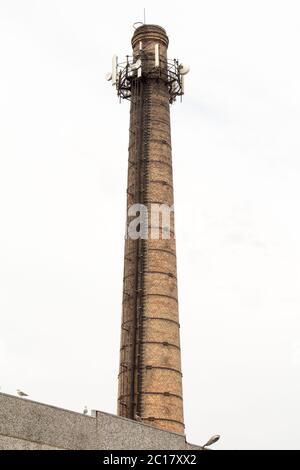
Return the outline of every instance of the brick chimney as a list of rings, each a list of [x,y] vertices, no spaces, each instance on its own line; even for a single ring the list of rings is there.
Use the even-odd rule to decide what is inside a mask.
[[[132,209],[136,203],[144,208],[148,218],[142,219],[146,225],[138,227],[140,235],[138,238],[127,235],[125,242],[123,294],[119,380],[118,415],[137,420],[164,429],[184,435],[182,383],[177,284],[176,251],[174,224],[174,215],[172,211],[168,234],[162,218],[151,218],[153,208],[163,204],[170,209],[173,205],[172,155],[170,121],[170,103],[183,93],[180,71],[180,66],[176,60],[169,64],[167,57],[168,36],[161,26],[144,24],[135,30],[132,40],[133,54],[132,59],[127,57],[127,64],[116,75],[118,93],[120,97],[130,99],[130,119],[127,198],[127,228],[133,220]],[[143,215],[140,209],[135,216]]]

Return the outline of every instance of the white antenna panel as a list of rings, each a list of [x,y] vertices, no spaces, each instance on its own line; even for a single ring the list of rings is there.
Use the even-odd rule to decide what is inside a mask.
[[[159,67],[160,65],[160,57],[159,44],[157,44],[159,43],[155,44],[155,67]]]
[[[117,79],[117,72],[118,58],[115,54],[112,59],[112,84],[113,86],[116,85]]]
[[[185,86],[184,81],[184,77],[185,76],[181,75],[180,79],[181,85],[181,90],[183,95],[185,91],[184,88],[184,84]]]
[[[130,69],[132,70],[136,70],[140,68],[142,63],[141,64],[141,59],[138,59],[136,62],[131,65]]]

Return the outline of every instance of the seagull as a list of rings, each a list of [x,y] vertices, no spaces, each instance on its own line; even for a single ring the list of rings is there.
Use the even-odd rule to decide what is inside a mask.
[[[142,419],[140,415],[136,414],[135,415],[135,420],[139,422],[142,422]]]
[[[88,414],[88,410],[87,406],[85,406],[83,412],[84,415],[87,415]]]
[[[18,396],[21,397],[28,397],[28,394],[27,394],[19,389],[16,390]]]

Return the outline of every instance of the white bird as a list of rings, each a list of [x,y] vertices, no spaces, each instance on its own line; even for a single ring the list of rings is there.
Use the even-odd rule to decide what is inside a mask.
[[[87,406],[85,406],[83,412],[84,415],[87,415],[88,414],[88,410]]]
[[[28,397],[28,394],[27,394],[19,389],[16,390],[18,396],[21,397]]]

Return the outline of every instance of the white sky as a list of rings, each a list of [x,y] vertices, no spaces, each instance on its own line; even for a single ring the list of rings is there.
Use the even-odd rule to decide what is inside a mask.
[[[119,104],[112,86],[103,79],[115,51],[121,57],[131,53],[132,22],[142,20],[144,5],[147,10],[147,21],[165,26],[170,38],[169,58],[176,57],[191,66],[183,102],[172,106],[172,120],[178,265],[186,428],[188,440],[201,445],[211,434],[220,433],[223,439],[214,448],[299,448],[300,344],[300,237],[299,204],[300,199],[299,82],[300,7],[298,1],[237,0],[104,2],[97,0],[0,0],[0,383],[3,392],[14,393],[17,387],[26,390],[32,399],[80,411],[85,407],[116,413],[117,378],[122,286],[129,109],[128,103]]]

